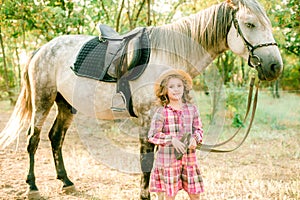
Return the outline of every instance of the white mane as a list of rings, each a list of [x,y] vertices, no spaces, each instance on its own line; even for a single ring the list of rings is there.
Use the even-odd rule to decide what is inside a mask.
[[[236,7],[239,9],[247,9],[247,11],[255,13],[264,25],[269,25],[269,21],[261,6],[255,0],[241,0],[237,2],[237,6],[235,6],[230,2],[224,2],[210,7],[196,14],[185,17],[171,24],[153,28],[151,35],[151,44],[152,52],[158,60],[175,66],[187,66],[186,70],[193,74],[192,72],[196,67],[197,71],[201,70],[214,60],[217,55],[228,49],[226,37],[231,26],[233,13]]]

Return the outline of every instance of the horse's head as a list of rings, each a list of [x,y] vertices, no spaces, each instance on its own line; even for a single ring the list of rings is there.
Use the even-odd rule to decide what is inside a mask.
[[[227,42],[230,49],[235,53],[249,60],[248,61],[249,66],[254,67],[258,71],[258,75],[260,80],[265,80],[270,81],[278,78],[282,71],[283,67],[282,59],[280,53],[279,49],[276,43],[272,34],[272,29],[271,24],[265,13],[264,9],[254,0],[228,0],[227,4],[228,3],[232,6],[233,10],[232,15],[232,23],[229,32],[227,36]]]

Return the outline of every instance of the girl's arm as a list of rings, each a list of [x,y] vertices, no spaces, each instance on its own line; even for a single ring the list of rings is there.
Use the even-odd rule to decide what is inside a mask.
[[[198,144],[202,143],[203,133],[202,122],[197,108],[195,105],[194,114],[192,128],[193,128],[192,135],[192,137],[196,140],[197,144]]]
[[[157,110],[152,119],[150,129],[148,133],[148,141],[151,143],[158,145],[164,145],[168,143],[171,143],[172,138],[171,135],[167,134],[166,134],[162,132],[164,124],[164,111],[163,113],[164,108],[162,107]]]

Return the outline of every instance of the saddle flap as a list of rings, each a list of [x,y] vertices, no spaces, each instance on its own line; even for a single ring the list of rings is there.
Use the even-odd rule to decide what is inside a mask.
[[[122,40],[118,40],[109,38],[106,40],[108,43],[108,48],[106,53],[105,64],[108,68],[108,74],[113,77],[119,77],[127,71],[137,65],[140,59],[141,55],[141,39],[143,32],[141,28],[137,28],[132,31],[124,35],[120,36],[117,38],[124,37]]]
[[[129,70],[137,65],[138,61],[140,60],[141,54],[141,50],[142,46],[141,44],[140,37],[135,37],[137,38],[134,38],[129,42],[127,52],[127,62],[128,70]]]
[[[116,77],[116,70],[115,72],[116,67],[115,64],[120,62],[122,55],[122,42],[112,40],[114,41],[109,41],[108,46],[106,53],[105,60],[105,66],[107,66],[108,70],[108,74],[113,77]]]

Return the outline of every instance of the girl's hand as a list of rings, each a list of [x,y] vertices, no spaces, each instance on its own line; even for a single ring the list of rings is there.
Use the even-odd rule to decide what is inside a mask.
[[[172,144],[178,153],[179,152],[183,154],[186,153],[186,145],[177,138],[175,137],[173,137],[172,140]]]
[[[197,145],[197,144],[196,140],[192,137],[191,137],[189,145],[189,149],[196,149]]]

